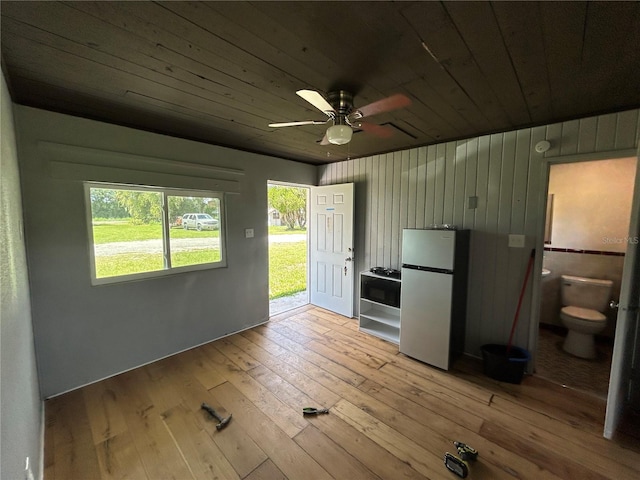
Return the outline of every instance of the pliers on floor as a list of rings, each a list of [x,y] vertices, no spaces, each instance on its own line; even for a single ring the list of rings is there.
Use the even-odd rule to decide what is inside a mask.
[[[328,408],[320,409],[312,407],[306,407],[302,409],[303,411],[303,415],[320,414],[326,414],[330,413]]]

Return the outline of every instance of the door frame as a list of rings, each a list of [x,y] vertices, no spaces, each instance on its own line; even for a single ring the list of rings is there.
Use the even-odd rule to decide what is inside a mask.
[[[310,231],[309,216],[310,210],[309,208],[310,192],[314,185],[280,181],[272,180],[266,180],[267,192],[267,214],[269,209],[268,202],[268,186],[273,185],[289,187],[303,188],[307,189],[306,210],[307,226],[306,230],[307,238],[306,261],[306,277],[307,292],[306,305],[310,304],[310,293],[309,289],[310,273],[310,244],[309,239]],[[268,234],[268,229],[269,225],[267,223],[267,241],[268,257],[270,248]],[[267,283],[270,280],[271,270],[268,265],[267,274],[268,274]],[[268,303],[270,303],[269,299],[267,297]]]
[[[631,254],[625,257],[618,314],[616,331],[612,361],[612,371],[608,393],[603,436],[609,439],[613,438],[627,406],[627,401],[624,397],[629,391],[628,386],[623,383],[631,377],[631,371],[634,366],[634,356],[637,352],[638,332],[636,327],[634,339],[627,336],[632,326],[630,322],[638,319],[638,299],[633,296],[638,294],[638,278],[634,276],[640,266],[640,247],[636,245]],[[640,232],[640,165],[637,164],[634,192],[629,230],[629,235],[635,237],[636,241]],[[639,146],[636,159],[640,164],[640,146]],[[637,350],[630,351],[633,347]],[[629,303],[634,301],[635,305]]]
[[[629,149],[611,151],[548,157],[540,159],[541,165],[540,171],[541,179],[538,202],[536,235],[535,248],[538,253],[535,257],[533,272],[541,272],[543,265],[544,239],[550,168],[553,164],[576,163],[590,161],[635,157],[637,162],[636,171],[636,180],[632,197],[632,213],[640,211],[640,187],[638,179],[640,179],[640,149],[633,148]],[[532,292],[531,319],[529,333],[528,349],[532,356],[530,367],[532,374],[535,369],[537,358],[538,334],[540,315],[542,277],[533,273]],[[627,276],[623,274],[621,289],[628,289],[631,279],[627,272]],[[612,363],[612,368],[622,368],[619,366]],[[615,347],[618,342],[614,340],[614,356],[615,354]],[[622,326],[616,325],[616,331]]]

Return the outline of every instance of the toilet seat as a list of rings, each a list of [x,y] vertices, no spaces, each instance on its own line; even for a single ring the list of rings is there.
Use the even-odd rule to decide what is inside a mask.
[[[604,314],[595,310],[574,306],[566,306],[561,309],[561,313],[578,320],[600,323],[598,322],[606,322],[607,318]]]

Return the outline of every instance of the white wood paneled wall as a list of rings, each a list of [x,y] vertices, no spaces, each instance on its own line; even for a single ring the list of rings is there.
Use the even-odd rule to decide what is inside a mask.
[[[507,343],[530,253],[537,243],[538,215],[546,190],[543,180],[544,158],[637,149],[639,133],[639,109],[624,112],[502,133],[329,164],[319,168],[319,185],[325,185],[349,182],[355,182],[356,268],[361,271],[374,266],[397,268],[401,266],[401,236],[403,228],[424,228],[432,224],[453,224],[460,228],[473,229],[466,337],[466,352],[478,356],[480,345],[487,343]],[[531,313],[531,285],[530,281],[520,315],[514,344],[527,348]],[[508,248],[509,233],[526,235],[525,249]],[[534,151],[535,143],[545,139],[553,145],[544,155]],[[471,196],[478,196],[477,209],[468,209],[468,201]]]

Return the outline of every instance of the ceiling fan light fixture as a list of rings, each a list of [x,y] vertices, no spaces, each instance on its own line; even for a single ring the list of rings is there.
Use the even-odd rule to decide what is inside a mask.
[[[353,134],[353,130],[350,126],[342,124],[337,124],[339,125],[334,125],[328,128],[326,132],[327,140],[332,144],[338,145],[342,145],[350,142]]]

